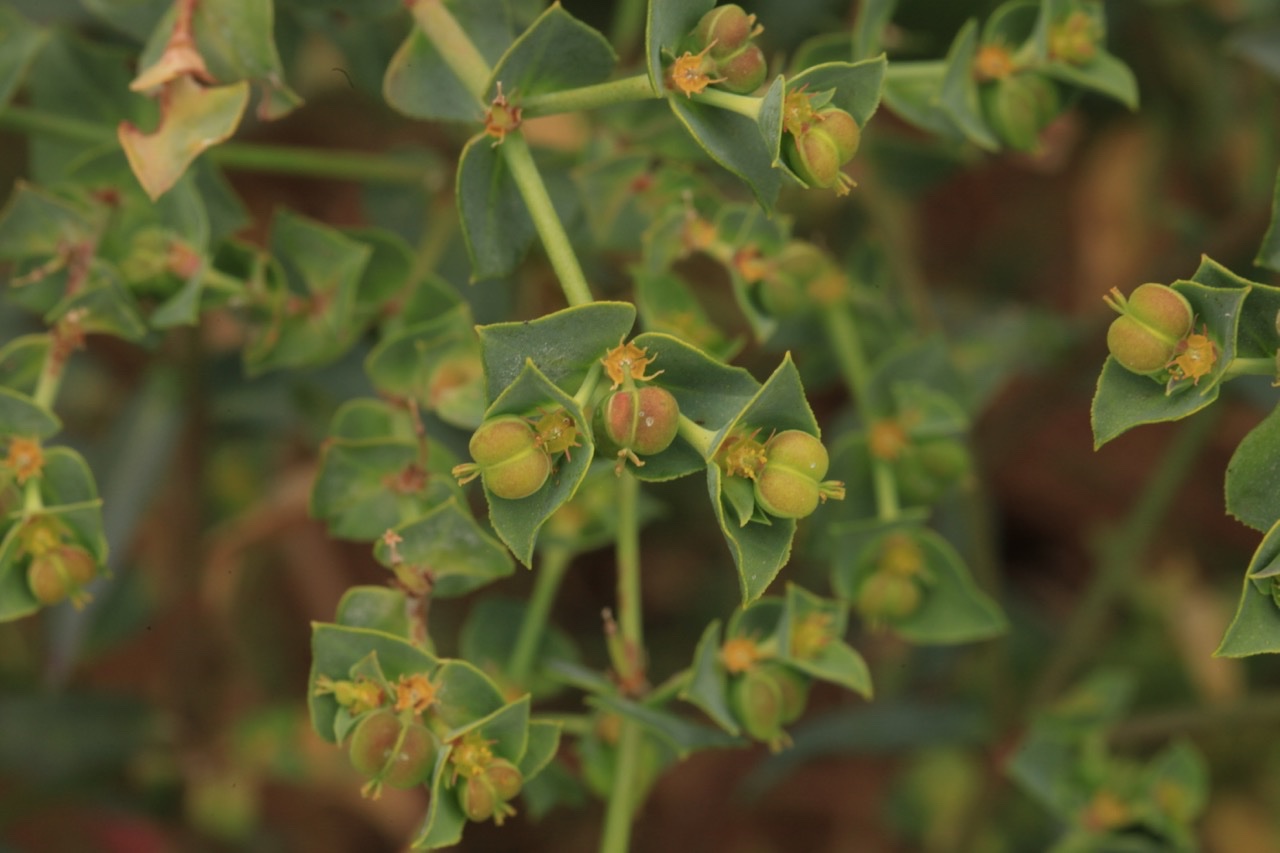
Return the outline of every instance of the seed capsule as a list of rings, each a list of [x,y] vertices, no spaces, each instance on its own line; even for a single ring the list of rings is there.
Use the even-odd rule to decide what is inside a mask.
[[[436,757],[435,740],[422,723],[405,723],[391,711],[383,710],[372,713],[359,723],[353,735],[349,749],[349,757],[356,770],[376,783],[370,790],[376,792],[378,783],[397,788],[410,788],[425,782],[434,768]]]
[[[475,462],[456,466],[452,471],[462,484],[480,476],[488,490],[497,497],[512,500],[524,498],[538,491],[550,476],[552,465],[550,457],[540,443],[532,426],[523,419],[512,415],[503,415],[484,422],[472,437],[468,447]]]
[[[819,439],[801,430],[787,430],[773,436],[765,445],[766,462],[754,480],[754,492],[757,503],[769,514],[781,518],[802,518],[811,514],[826,497],[843,498],[844,492],[843,485],[834,481],[823,481],[829,466],[829,455]]]

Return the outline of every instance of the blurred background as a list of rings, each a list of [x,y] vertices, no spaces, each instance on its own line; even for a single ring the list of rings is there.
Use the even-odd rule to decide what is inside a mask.
[[[979,580],[1000,599],[1014,627],[1003,639],[957,648],[912,647],[881,634],[855,636],[877,682],[876,702],[817,688],[792,750],[772,756],[763,748],[699,754],[664,774],[637,819],[634,850],[798,851],[1043,850],[1057,831],[1051,818],[1007,780],[1002,768],[1028,720],[1020,712],[1097,567],[1107,539],[1161,463],[1179,426],[1146,426],[1094,451],[1088,409],[1105,351],[1106,291],[1190,277],[1205,253],[1248,279],[1278,283],[1252,263],[1269,219],[1280,146],[1280,3],[1273,0],[1126,0],[1106,3],[1110,50],[1131,66],[1140,82],[1140,112],[1085,94],[1047,130],[1040,153],[989,155],[930,136],[882,109],[866,131],[851,198],[794,192],[781,201],[796,230],[840,253],[866,240],[889,259],[889,276],[951,340],[956,358],[985,365],[983,410],[972,431],[976,475],[939,521],[988,567]],[[345,756],[312,733],[305,708],[311,621],[328,620],[348,586],[388,580],[365,545],[337,542],[307,512],[308,494],[331,413],[345,400],[373,393],[360,366],[367,344],[328,368],[246,377],[239,359],[246,332],[232,313],[218,313],[142,348],[98,337],[73,362],[59,406],[66,441],[84,453],[100,482],[112,571],[83,611],[64,605],[0,628],[0,851],[401,850],[425,811],[425,791],[391,791],[367,801]],[[1137,701],[1112,743],[1138,757],[1185,735],[1208,757],[1212,798],[1200,825],[1204,850],[1246,853],[1280,850],[1280,747],[1273,735],[1280,714],[1279,667],[1273,659],[1213,659],[1259,535],[1224,514],[1222,476],[1234,447],[1276,403],[1266,379],[1233,382],[1213,410],[1191,474],[1177,488],[1135,575],[1087,651],[1088,665],[1117,665],[1135,676]],[[246,213],[240,236],[260,243],[272,211],[281,205],[336,225],[382,224],[417,241],[430,217],[453,217],[450,168],[466,133],[394,116],[379,97],[380,73],[410,23],[403,13],[370,25],[316,2],[278,3],[277,38],[289,77],[307,105],[274,124],[248,122],[240,137],[258,142],[369,150],[416,146],[439,161],[438,197],[414,197],[346,182],[228,172]],[[733,610],[738,585],[698,481],[652,487],[667,511],[642,532],[646,627],[657,674],[684,667],[704,624]],[[583,792],[580,805],[468,829],[463,850],[586,851],[596,847],[603,808]],[[480,322],[538,315],[561,306],[549,269],[536,252],[515,280],[472,284],[461,240],[449,240],[437,268],[466,293]],[[901,0],[888,39],[891,61],[941,58],[962,22],[997,5],[976,0]],[[553,612],[593,665],[605,666],[597,615],[613,598],[612,556],[607,550],[577,559]],[[779,67],[805,38],[850,26],[859,5],[842,0],[743,2],[765,22],[764,47]],[[27,0],[14,6],[61,31],[133,47],[137,42],[93,13],[106,0]],[[521,570],[495,587],[432,610],[432,632],[446,655],[475,599],[527,594],[531,574]],[[533,140],[572,162],[591,142],[590,121],[575,117],[530,123]],[[847,397],[812,355],[799,361],[821,420],[838,419]],[[0,130],[0,183],[4,194],[27,173],[31,139]],[[601,295],[627,296],[626,253],[600,253],[586,259]],[[39,319],[0,299],[0,341],[41,328]],[[566,9],[608,32],[613,4],[565,0]],[[779,351],[750,345],[738,361],[763,378]],[[822,583],[826,568],[803,551],[787,572]],[[724,273],[703,269],[710,302],[728,302]],[[137,0],[140,17],[168,5]],[[749,332],[728,308],[729,331]]]

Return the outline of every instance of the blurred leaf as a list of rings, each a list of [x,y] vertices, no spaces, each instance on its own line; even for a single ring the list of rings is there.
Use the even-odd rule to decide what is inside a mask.
[[[794,584],[788,584],[785,601],[777,632],[781,660],[811,677],[832,683],[870,699],[873,693],[872,680],[868,667],[861,655],[843,640],[846,623],[846,610],[840,603],[823,599]],[[829,639],[815,654],[807,656],[797,654],[792,645],[795,630],[809,620],[817,619],[829,633]]]
[[[740,728],[729,706],[728,693],[728,674],[720,660],[721,638],[721,625],[719,620],[713,620],[704,631],[695,649],[693,660],[686,683],[679,693],[679,698],[696,706],[725,731],[731,735],[738,736]]]
[[[859,8],[852,35],[852,56],[855,60],[869,58],[880,51],[884,32],[891,23],[897,0],[866,0]]]
[[[402,291],[409,280],[414,262],[412,251],[405,241],[392,232],[379,228],[366,227],[344,229],[344,235],[367,246],[371,252],[368,263],[364,269],[356,295],[355,315],[362,321],[372,319],[389,307],[389,303]]]
[[[152,706],[133,696],[109,695],[79,691],[24,694],[10,687],[0,699],[0,769],[7,777],[24,779],[30,790],[39,790],[49,783],[81,785],[97,777],[101,784],[126,772],[139,755],[162,742],[164,726]]]
[[[118,130],[118,138],[140,183],[153,200],[169,191],[201,152],[232,137],[239,124],[249,97],[248,83],[243,81],[225,86],[204,88],[187,76],[181,76],[166,87],[160,123],[152,133],[145,133],[130,123],[122,123]]]
[[[34,393],[51,345],[51,335],[43,333],[19,336],[0,346],[0,386],[22,394],[30,395]],[[7,433],[6,429],[0,426],[0,434]]]
[[[302,103],[301,98],[285,83],[283,69],[274,36],[274,0],[203,0],[195,6],[192,25],[197,48],[213,78],[225,84],[249,81],[262,88],[262,93],[256,112],[260,119],[271,120],[281,118]],[[175,3],[157,23],[138,61],[139,69],[147,69],[159,60],[173,32],[177,7]]]
[[[0,107],[5,106],[18,88],[28,68],[47,37],[44,29],[30,22],[8,5],[0,8]]]
[[[46,407],[38,405],[30,396],[6,387],[0,387],[0,437],[18,437],[40,439],[46,439],[55,434],[61,429],[61,421],[54,412]]]
[[[507,671],[527,610],[527,602],[507,598],[491,597],[476,603],[472,608],[461,630],[458,641],[460,655],[490,675],[502,685],[511,683]],[[540,699],[554,694],[561,686],[561,681],[545,677],[543,670],[547,661],[555,660],[580,663],[580,655],[572,639],[567,633],[553,625],[548,625],[541,634],[528,678],[520,684],[510,684],[513,689],[528,690]]]
[[[50,324],[74,311],[85,311],[80,325],[86,332],[111,334],[133,342],[141,341],[148,333],[138,302],[124,285],[116,268],[94,257],[89,263],[86,280],[76,289],[68,288],[68,294],[47,312],[45,319]]]
[[[498,397],[485,414],[486,420],[504,414],[526,417],[540,410],[551,411],[562,408],[573,418],[583,445],[571,458],[564,459],[539,490],[528,497],[517,500],[509,500],[495,496],[486,487],[485,494],[490,512],[490,519],[498,535],[524,565],[531,565],[538,531],[550,516],[571,498],[586,475],[594,453],[594,444],[582,410],[574,400],[558,388],[529,359],[517,378]]]
[[[484,107],[458,80],[435,47],[416,25],[393,57],[383,82],[383,95],[393,108],[413,118],[432,120],[472,122],[481,120]],[[489,65],[496,64],[512,42],[514,35],[506,3],[501,0],[466,0],[447,4],[454,17]]]
[[[1280,560],[1280,521],[1271,527],[1250,560],[1237,612],[1214,656],[1219,657],[1242,657],[1256,654],[1280,652],[1280,604],[1277,600],[1278,579],[1268,570]]]
[[[452,773],[448,759],[453,746],[446,744],[439,754],[431,782],[428,810],[425,818],[412,845],[413,849],[434,849],[455,845],[460,841],[467,819],[452,788],[445,781]]]
[[[1235,355],[1236,338],[1241,312],[1248,289],[1231,290],[1206,286],[1190,281],[1178,281],[1171,286],[1189,301],[1199,319],[1208,326],[1208,334],[1218,347],[1218,359],[1211,373],[1201,378],[1199,384],[1194,386],[1185,382],[1168,395],[1163,384],[1127,371],[1109,355],[1099,379],[1092,410],[1092,423],[1096,449],[1121,434],[1138,425],[1181,419],[1206,407],[1217,399],[1223,375]]]
[[[1249,432],[1236,448],[1227,467],[1225,482],[1227,512],[1255,529],[1266,531],[1280,519],[1280,407],[1269,412],[1266,418]]]
[[[1000,144],[987,124],[979,96],[978,85],[972,70],[979,43],[978,25],[976,19],[971,19],[957,34],[946,59],[947,68],[940,91],[938,105],[967,139],[979,147],[989,151],[999,150]]]
[[[1277,320],[1280,316],[1280,288],[1247,280],[1207,256],[1202,255],[1201,262],[1190,280],[1210,287],[1244,290],[1246,294],[1236,335],[1236,357],[1274,359],[1280,349],[1280,329],[1277,325]]]
[[[58,255],[71,247],[83,244],[94,236],[94,228],[85,211],[67,201],[24,181],[19,180],[0,214],[0,259],[13,260],[37,257],[44,258]]]
[[[339,626],[370,629],[408,639],[410,635],[406,596],[402,591],[384,586],[352,586],[344,593],[338,604],[335,619]]]
[[[597,366],[608,351],[619,344],[634,324],[635,308],[629,302],[596,302],[561,310],[530,321],[499,323],[478,327],[481,340],[487,397],[494,401],[526,371],[526,362],[530,362],[550,381],[564,393],[573,394],[577,392],[591,369]]]
[[[482,737],[496,757],[504,759],[518,766],[527,751],[531,698],[528,693],[504,705],[484,716],[452,729],[444,736],[445,740],[452,741],[474,732]]]
[[[520,99],[540,94],[600,83],[609,77],[617,58],[607,39],[600,33],[568,13],[556,2],[549,7],[511,44],[494,68],[485,100],[491,100],[498,95],[497,83],[501,82],[506,95],[518,103]]]
[[[389,568],[396,569],[399,563],[392,555],[398,554],[407,570],[431,574],[434,579],[431,588],[432,596],[438,598],[457,597],[512,573],[514,565],[505,550],[483,530],[469,511],[459,504],[456,498],[450,498],[421,517],[394,529],[401,539],[394,552],[383,539],[375,545],[374,553],[378,561]]]
[[[637,265],[631,272],[635,285],[635,297],[642,324],[646,331],[666,334],[685,340],[710,354],[714,359],[729,360],[741,347],[741,338],[730,340],[710,319],[688,285],[677,275],[667,272],[652,273]]]
[[[560,723],[543,720],[533,720],[529,723],[527,746],[518,766],[526,784],[540,774],[554,758],[559,748],[561,737],[561,727]]]
[[[763,137],[757,122],[740,114],[689,99],[673,93],[667,99],[673,112],[705,152],[717,163],[748,184],[759,204],[767,211],[772,211],[785,178],[782,170],[774,168],[774,153]]]
[[[718,730],[689,721],[665,711],[627,700],[615,695],[602,694],[594,696],[587,700],[591,704],[614,712],[637,723],[667,744],[682,758],[697,750],[741,745],[741,740]]]

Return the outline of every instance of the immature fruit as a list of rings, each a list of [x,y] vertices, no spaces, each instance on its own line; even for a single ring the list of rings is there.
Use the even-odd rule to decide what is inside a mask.
[[[373,712],[359,723],[352,737],[349,749],[350,760],[358,772],[372,780],[397,788],[410,788],[425,782],[434,768],[436,757],[435,743],[429,731],[420,723],[405,723],[390,710]]]
[[[862,616],[873,624],[902,619],[918,610],[922,596],[920,586],[912,577],[896,572],[880,570],[867,576],[859,588],[855,604]]]
[[[772,315],[782,317],[795,314],[806,305],[806,288],[808,283],[830,269],[830,260],[818,247],[806,241],[794,240],[787,243],[778,253],[768,274],[760,281],[759,288],[760,300],[767,311]]]
[[[767,62],[763,53],[757,45],[753,43],[745,45],[738,52],[717,60],[716,69],[721,79],[719,85],[726,90],[739,94],[749,94],[759,88],[767,74]],[[711,52],[715,55],[715,47]]]
[[[810,515],[817,507],[824,494],[822,480],[829,468],[829,459],[826,449],[818,438],[799,430],[787,430],[773,436],[765,445],[766,463],[755,479],[754,490],[756,501],[770,515],[781,518],[801,518]]]
[[[466,777],[455,786],[459,805],[470,821],[479,822],[492,818],[498,825],[515,812],[507,803],[519,794],[522,788],[523,778],[519,770],[507,760],[495,759],[480,773]]]
[[[619,390],[609,395],[600,407],[603,429],[608,439],[620,448],[630,450],[639,455],[654,455],[667,449],[673,442],[679,427],[679,406],[673,395],[665,389],[657,386],[646,386],[629,390]]]
[[[785,725],[795,721],[802,715],[807,702],[810,680],[807,676],[782,663],[774,662],[764,662],[759,665],[758,669],[768,675],[778,687],[781,698],[780,719],[781,724]]]
[[[469,447],[474,463],[457,466],[453,472],[463,483],[480,475],[486,487],[496,497],[513,500],[524,498],[538,491],[548,479],[552,468],[550,456],[540,444],[532,426],[523,419],[512,415],[504,415],[489,420],[482,424],[472,436]]]
[[[968,472],[970,465],[970,457],[964,446],[953,438],[940,438],[928,440],[905,450],[895,462],[895,472],[902,497],[910,503],[923,504],[933,503],[949,488]]]
[[[842,164],[848,163],[855,155],[859,147],[861,131],[853,117],[847,112],[838,108],[830,107],[816,112],[816,118],[820,123],[819,127],[836,143]]]
[[[718,59],[733,54],[746,44],[752,37],[762,31],[757,28],[756,16],[747,14],[741,7],[735,4],[727,4],[713,8],[703,16],[695,28],[693,35],[699,49],[711,45],[711,56]]]
[[[756,667],[744,673],[730,683],[730,704],[735,716],[749,735],[754,739],[771,743],[779,742],[784,736],[782,729],[786,706],[781,685],[771,673],[762,667]]]
[[[74,604],[82,602],[88,597],[83,593],[83,586],[92,580],[96,574],[97,563],[89,552],[78,546],[61,544],[33,557],[27,572],[28,588],[37,601],[47,606],[59,603],[70,596]]]
[[[1058,114],[1061,108],[1060,96],[1056,84],[1051,80],[1036,73],[1025,72],[1015,74],[985,85],[980,91],[988,121],[998,136],[1008,147],[1022,151],[1032,151],[1038,146],[1040,133]]]
[[[1191,306],[1183,296],[1168,286],[1154,283],[1139,285],[1127,299],[1115,288],[1103,301],[1122,315],[1112,322],[1107,335],[1108,348],[1118,363],[1130,371],[1141,374],[1163,373],[1181,341],[1191,333],[1194,316]]]
[[[789,134],[784,136],[783,145],[788,165],[810,187],[833,188],[840,182],[842,161],[838,144],[827,134],[815,127],[797,137]]]

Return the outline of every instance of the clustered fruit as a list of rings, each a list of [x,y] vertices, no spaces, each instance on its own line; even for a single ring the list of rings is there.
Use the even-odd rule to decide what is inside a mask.
[[[861,129],[850,113],[829,104],[831,93],[810,94],[803,86],[787,93],[784,103],[782,150],[787,166],[810,187],[833,189],[839,194],[845,194],[854,183],[842,170],[854,157],[860,145]]]
[[[737,4],[728,4],[713,9],[704,15],[682,44],[683,52],[672,64],[668,72],[668,86],[689,96],[702,92],[709,85],[716,85],[736,94],[748,94],[759,88],[767,75],[767,62],[762,51],[753,39],[763,31],[754,14],[748,14]]]
[[[1107,344],[1112,357],[1125,369],[1173,385],[1189,378],[1194,385],[1213,370],[1218,358],[1218,348],[1205,331],[1194,333],[1194,312],[1186,298],[1169,286],[1153,283],[1138,286],[1127,298],[1115,288],[1103,300],[1119,314],[1108,329]]]
[[[1039,145],[1040,134],[1062,111],[1062,99],[1058,86],[1053,80],[1036,70],[1020,66],[1007,45],[991,42],[979,50],[974,62],[973,73],[979,84],[979,95],[987,122],[1003,144],[1018,151],[1035,151]]]
[[[729,705],[734,717],[750,737],[767,744],[774,752],[788,745],[790,741],[783,727],[799,719],[805,708],[811,681],[807,675],[775,658],[772,643],[757,643],[752,637],[730,637],[721,647],[720,662],[729,675],[728,691]]]
[[[82,607],[92,598],[84,588],[98,574],[98,562],[90,552],[80,545],[74,543],[70,529],[62,522],[51,516],[44,515],[27,519],[19,533],[20,552],[30,558],[26,572],[28,589],[37,602],[44,606],[51,606],[69,599],[76,608]]]
[[[922,549],[907,533],[891,533],[870,548],[869,554],[872,564],[856,590],[855,609],[872,628],[879,628],[910,616],[919,609],[925,594],[924,587],[930,580]]]
[[[824,480],[829,467],[829,454],[818,438],[804,431],[792,429],[772,434],[764,444],[756,440],[760,430],[740,431],[726,440],[717,455],[717,462],[726,475],[746,478],[752,481],[754,499],[758,507],[771,516],[787,519],[799,519],[812,514],[820,503],[830,498],[839,500],[845,497],[844,483],[834,480]]]

